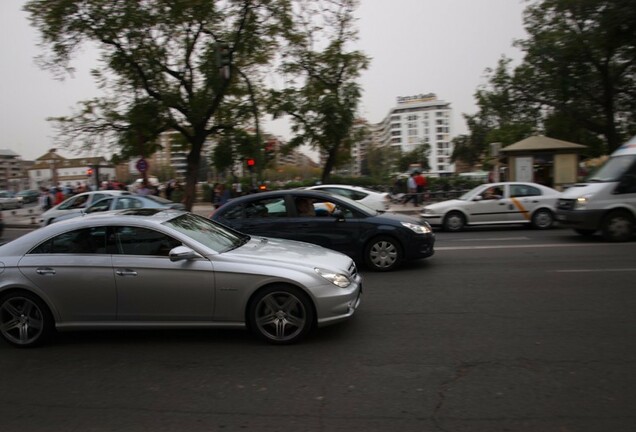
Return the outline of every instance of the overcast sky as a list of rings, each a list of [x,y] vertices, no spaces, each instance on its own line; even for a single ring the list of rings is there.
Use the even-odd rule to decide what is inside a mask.
[[[359,48],[372,58],[371,67],[362,74],[360,82],[364,91],[360,112],[370,123],[380,122],[395,105],[397,97],[433,93],[440,99],[451,103],[454,112],[453,136],[467,132],[461,113],[473,114],[476,110],[473,96],[478,86],[484,83],[484,70],[495,66],[502,54],[519,60],[521,53],[512,46],[513,39],[525,38],[522,22],[522,12],[526,4],[523,0],[362,0],[358,10]],[[27,160],[36,159],[52,147],[54,131],[46,118],[71,114],[78,102],[99,95],[89,74],[92,56],[88,54],[72,65],[77,69],[76,74],[61,81],[55,80],[50,72],[39,69],[33,59],[39,53],[37,33],[29,25],[22,8],[23,0],[0,0],[0,57],[3,63],[0,73],[0,149],[11,149]],[[270,124],[270,130],[287,138],[288,131],[283,123]],[[77,157],[72,154],[61,152],[69,157]]]

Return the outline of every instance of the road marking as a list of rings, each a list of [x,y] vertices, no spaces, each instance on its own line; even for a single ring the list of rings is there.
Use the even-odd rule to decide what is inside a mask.
[[[595,247],[608,246],[608,243],[578,243],[576,244],[537,244],[525,245],[527,244],[519,245],[496,245],[474,246],[457,246],[439,247],[435,246],[435,251],[446,250],[473,250],[496,249],[506,249],[529,248],[540,248],[579,247]],[[625,242],[627,243],[612,243],[611,246],[633,246],[633,243]]]
[[[478,241],[482,242],[487,241],[527,241],[531,239],[528,237],[509,237],[507,238],[478,238],[468,239],[470,238],[462,239],[444,239],[445,242],[469,242]]]
[[[624,269],[573,269],[555,270],[552,272],[563,273],[573,273],[596,272],[636,272],[636,268],[626,268]]]

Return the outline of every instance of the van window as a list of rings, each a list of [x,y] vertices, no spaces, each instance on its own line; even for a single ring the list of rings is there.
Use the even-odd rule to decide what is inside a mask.
[[[616,156],[612,157],[595,173],[588,178],[588,182],[615,182],[620,180],[622,176],[630,170],[633,170],[636,163],[636,155],[624,155],[622,156]]]

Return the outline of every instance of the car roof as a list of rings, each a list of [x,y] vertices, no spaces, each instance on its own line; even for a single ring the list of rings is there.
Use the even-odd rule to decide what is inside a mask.
[[[257,198],[266,198],[292,194],[297,196],[310,197],[326,197],[338,199],[342,199],[342,197],[338,195],[334,195],[324,191],[319,190],[297,189],[282,189],[284,190],[268,191],[245,195],[231,199],[228,203],[238,203],[246,201],[250,201]]]

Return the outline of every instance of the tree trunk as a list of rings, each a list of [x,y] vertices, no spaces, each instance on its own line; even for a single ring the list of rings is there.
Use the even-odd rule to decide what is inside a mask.
[[[203,144],[204,138],[196,139],[192,144],[192,148],[187,157],[187,166],[185,191],[184,201],[183,203],[188,211],[192,211],[193,206],[196,200],[196,186],[198,182],[198,173],[200,162],[201,152]]]

